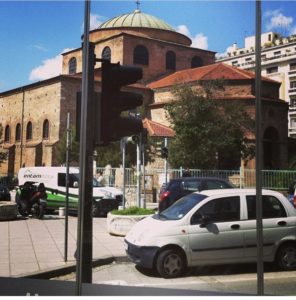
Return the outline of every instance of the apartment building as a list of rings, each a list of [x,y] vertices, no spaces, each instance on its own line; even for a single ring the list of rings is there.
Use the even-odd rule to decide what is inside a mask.
[[[269,32],[261,34],[261,43],[262,47],[261,52],[261,65],[262,75],[277,81],[281,82],[280,95],[280,99],[284,100],[289,103],[288,118],[288,133],[289,137],[296,138],[296,35],[284,37],[277,33],[273,32]],[[223,62],[230,65],[252,71],[255,71],[255,36],[245,37],[245,44],[244,48],[239,48],[236,43],[231,46],[224,57],[219,57],[216,62]]]

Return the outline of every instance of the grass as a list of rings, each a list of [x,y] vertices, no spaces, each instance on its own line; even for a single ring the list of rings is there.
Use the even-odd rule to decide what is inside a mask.
[[[117,215],[144,215],[153,214],[156,212],[152,209],[149,209],[141,208],[134,206],[136,207],[130,207],[126,209],[120,210],[115,210],[111,211],[112,214]]]

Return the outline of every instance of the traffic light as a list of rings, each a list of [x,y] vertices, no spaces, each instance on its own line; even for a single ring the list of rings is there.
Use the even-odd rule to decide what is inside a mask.
[[[168,157],[168,148],[166,147],[162,147],[161,153],[161,157],[167,159]]]
[[[121,116],[122,112],[134,109],[143,104],[142,95],[137,93],[121,91],[123,86],[135,83],[143,77],[142,68],[129,66],[121,66],[119,63],[115,64],[105,60],[102,60],[102,78],[101,97],[99,103],[100,105],[98,109],[99,115],[99,124],[97,124],[96,133],[96,144],[105,145],[109,143],[109,142],[118,141],[123,137],[139,134],[143,129],[142,120],[138,118],[129,116]]]

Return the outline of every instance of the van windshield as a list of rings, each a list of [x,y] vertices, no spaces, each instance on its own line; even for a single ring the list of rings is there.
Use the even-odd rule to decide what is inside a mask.
[[[194,207],[204,199],[208,197],[208,196],[201,194],[197,193],[193,193],[183,197],[176,202],[174,204],[163,211],[158,215],[154,215],[156,216],[160,219],[171,220],[177,220],[181,219]]]

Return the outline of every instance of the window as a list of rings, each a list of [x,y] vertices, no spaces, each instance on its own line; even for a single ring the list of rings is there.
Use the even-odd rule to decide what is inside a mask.
[[[238,64],[238,61],[233,61],[232,64],[232,66],[234,66]]]
[[[69,61],[69,66],[68,64],[69,68],[69,74],[71,75],[76,73],[77,63],[77,61],[75,57],[72,57]]]
[[[43,123],[43,128],[42,135],[43,139],[48,139],[49,137],[49,121],[46,119]]]
[[[262,213],[262,217],[265,219],[270,218],[274,218],[287,217],[286,212],[282,204],[276,197],[272,196],[262,196],[262,209],[263,209]],[[247,201],[248,217],[249,221],[251,219],[256,219],[256,196],[254,195],[246,197]]]
[[[280,56],[281,55],[281,51],[275,51],[274,54],[274,56]]]
[[[58,173],[58,186],[60,186],[65,187],[66,185],[66,173]],[[78,177],[73,174],[69,174],[69,187],[74,187],[74,182],[77,182],[78,184]]]
[[[133,60],[134,64],[149,65],[149,55],[148,51],[146,47],[142,45],[139,45],[135,47],[133,56]]]
[[[102,53],[102,58],[107,60],[111,61],[111,51],[110,47],[106,46],[103,50]]]
[[[16,126],[15,139],[16,141],[20,141],[21,139],[21,126],[19,122]]]
[[[4,140],[7,144],[10,140],[10,128],[8,124],[5,128]]]
[[[278,72],[278,66],[274,66],[274,67],[267,68],[266,70],[267,74],[276,73]]]
[[[166,69],[169,70],[175,70],[176,68],[176,56],[174,52],[172,51],[168,51],[166,54]]]
[[[26,140],[31,140],[32,138],[32,123],[30,122],[28,122],[26,130]]]
[[[290,70],[296,70],[296,62],[292,62],[294,63],[290,63]]]
[[[252,61],[252,57],[249,57],[245,59],[245,62],[249,62]]]
[[[203,66],[203,62],[201,58],[198,56],[194,56],[191,61],[191,68],[194,68]]]
[[[296,81],[291,81],[290,84],[290,89],[296,89]]]
[[[212,200],[202,206],[193,216],[191,220],[191,224],[197,224],[201,223],[202,216],[206,216],[209,217],[211,223],[220,222],[224,222],[240,220],[240,196],[234,196],[232,197],[226,197]]]

